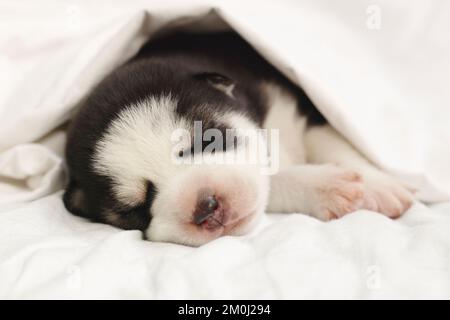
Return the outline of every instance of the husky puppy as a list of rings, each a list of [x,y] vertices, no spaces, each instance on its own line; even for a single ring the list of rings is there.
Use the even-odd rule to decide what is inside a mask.
[[[324,221],[339,218],[358,209],[369,209],[393,218],[399,217],[411,206],[414,194],[393,178],[375,167],[329,125],[302,90],[294,85],[267,62],[240,37],[232,33],[196,34],[178,33],[146,44],[136,57],[107,76],[90,94],[74,119],[68,133],[66,156],[70,182],[62,199],[70,212],[97,222],[106,223],[120,228],[142,230],[146,239],[198,246],[224,235],[242,235],[249,231],[265,211],[278,212],[298,212],[310,215]],[[249,145],[270,155],[272,162],[279,164],[271,174],[262,174],[261,163],[248,162],[234,163],[222,160],[229,154],[249,155]],[[245,139],[239,134],[243,129],[257,132],[256,136],[261,138],[260,129],[277,130],[275,139]],[[201,161],[191,161],[198,155],[202,156]],[[235,133],[230,143],[229,131]],[[216,148],[208,148],[213,141]],[[202,129],[196,131],[198,122]]]

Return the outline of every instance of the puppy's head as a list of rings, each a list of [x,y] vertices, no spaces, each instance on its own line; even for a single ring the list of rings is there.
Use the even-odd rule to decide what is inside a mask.
[[[92,93],[74,120],[69,132],[66,152],[70,181],[64,197],[66,207],[75,214],[125,229],[141,229],[149,240],[173,242],[197,246],[224,235],[237,235],[245,233],[263,212],[267,201],[268,178],[261,173],[260,163],[247,161],[249,152],[262,151],[262,139],[248,139],[241,134],[256,129],[258,120],[248,107],[248,88],[241,86],[222,70],[218,72],[198,70],[193,66],[140,61],[121,68],[103,81]]]

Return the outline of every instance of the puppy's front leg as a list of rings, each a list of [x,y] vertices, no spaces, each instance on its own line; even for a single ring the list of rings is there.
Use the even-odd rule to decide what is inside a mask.
[[[398,181],[374,166],[345,139],[329,125],[319,126],[309,128],[306,132],[305,139],[305,143],[308,162],[315,163],[333,163],[346,168],[358,171],[362,177],[364,195],[363,196],[364,201],[362,207],[363,208],[379,212],[393,218],[397,217],[404,213],[411,205],[414,199],[412,192]]]
[[[271,188],[268,207],[268,212],[295,212],[304,213],[315,217],[321,220],[328,220],[340,217],[361,207],[363,200],[363,191],[364,187],[361,176],[355,171],[339,167],[335,165],[328,164],[326,165],[301,165],[293,166],[283,170],[271,177]]]

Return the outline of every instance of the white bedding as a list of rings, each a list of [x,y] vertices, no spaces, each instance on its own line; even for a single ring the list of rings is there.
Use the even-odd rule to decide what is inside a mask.
[[[369,1],[349,0],[338,4],[333,1],[189,1],[163,2],[147,1],[126,2],[108,1],[16,1],[2,0],[0,17],[0,298],[450,298],[450,89],[450,39],[447,34],[450,29],[450,4],[445,1]],[[268,215],[256,231],[245,237],[225,237],[196,249],[176,245],[141,241],[139,232],[118,230],[106,225],[94,224],[69,214],[62,205],[64,124],[88,90],[108,72],[134,54],[145,40],[157,31],[180,26],[196,30],[232,27],[289,77],[302,85],[329,121],[374,162],[419,189],[418,198],[429,205],[418,202],[399,220],[394,221],[372,212],[360,211],[333,222],[323,223],[303,215]]]

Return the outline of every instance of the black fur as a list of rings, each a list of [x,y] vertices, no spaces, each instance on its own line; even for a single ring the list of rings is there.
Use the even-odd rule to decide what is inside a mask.
[[[126,106],[152,96],[171,93],[178,101],[176,112],[181,116],[191,120],[202,120],[204,129],[213,128],[226,129],[223,124],[213,121],[213,113],[225,110],[236,110],[246,114],[261,126],[267,113],[266,99],[260,87],[262,80],[270,80],[280,83],[297,95],[299,103],[299,112],[307,116],[310,125],[318,125],[326,122],[303,91],[294,85],[268,63],[240,37],[233,33],[216,33],[202,35],[178,34],[150,42],[143,47],[136,57],[106,77],[91,93],[73,121],[69,130],[66,151],[66,156],[70,180],[64,196],[64,202],[68,210],[77,215],[89,218],[94,221],[105,222],[126,229],[146,229],[151,219],[150,211],[151,203],[157,191],[152,182],[148,182],[147,201],[132,208],[112,197],[112,182],[110,178],[95,173],[92,168],[92,157],[96,144],[109,125]],[[210,85],[219,81],[231,82],[235,85],[233,92],[234,99]],[[106,219],[106,213],[118,215],[114,222]],[[202,104],[207,104],[212,107],[207,110],[197,107]]]

